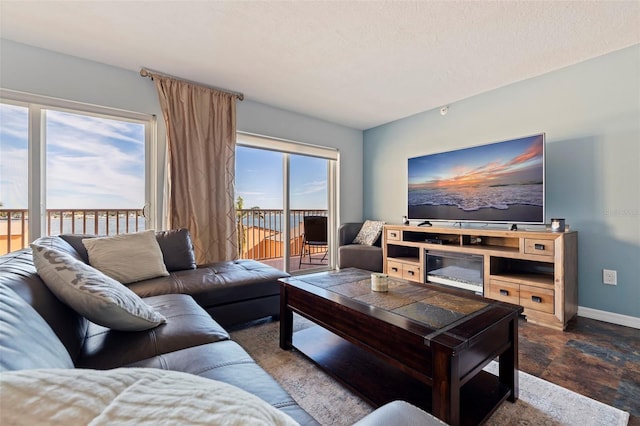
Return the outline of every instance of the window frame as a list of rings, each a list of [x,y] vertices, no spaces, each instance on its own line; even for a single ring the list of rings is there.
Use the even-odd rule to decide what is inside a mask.
[[[145,177],[145,202],[143,208],[143,214],[146,220],[146,229],[153,229],[162,222],[158,216],[157,201],[158,175],[157,165],[158,161],[157,122],[156,115],[119,109],[40,95],[0,88],[0,103],[4,103],[28,108],[28,175],[29,179],[28,188],[28,209],[29,219],[28,223],[29,241],[47,235],[46,222],[46,110],[53,110],[94,117],[130,122],[144,125],[145,131]]]

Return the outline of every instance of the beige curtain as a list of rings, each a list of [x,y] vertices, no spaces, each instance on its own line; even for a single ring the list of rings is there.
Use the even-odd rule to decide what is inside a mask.
[[[167,129],[169,190],[168,199],[168,224],[171,229],[184,227],[189,229],[194,244],[197,264],[204,264],[216,261],[236,259],[237,253],[236,218],[234,200],[235,154],[236,132],[236,95],[157,74],[151,74],[157,90]]]

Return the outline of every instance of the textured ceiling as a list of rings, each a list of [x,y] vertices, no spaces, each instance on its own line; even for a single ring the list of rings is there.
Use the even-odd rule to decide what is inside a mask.
[[[360,129],[366,129],[459,100],[635,44],[640,43],[640,1],[286,1],[20,1],[0,0],[0,37],[7,39],[136,71],[145,67],[183,78],[244,93],[245,98]]]

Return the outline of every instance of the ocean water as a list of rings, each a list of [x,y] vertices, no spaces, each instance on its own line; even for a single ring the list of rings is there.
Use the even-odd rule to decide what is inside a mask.
[[[454,206],[465,211],[476,211],[486,207],[501,210],[507,210],[510,205],[517,205],[544,206],[544,192],[542,184],[532,184],[530,185],[512,185],[487,187],[447,188],[410,190],[408,194],[408,202],[409,206],[429,205],[434,206]]]

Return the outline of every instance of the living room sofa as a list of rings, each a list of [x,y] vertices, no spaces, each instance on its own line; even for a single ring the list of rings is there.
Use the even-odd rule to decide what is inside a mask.
[[[168,277],[140,284],[140,288],[157,295],[143,296],[144,302],[166,318],[166,322],[156,327],[140,331],[119,331],[93,323],[59,300],[49,289],[37,273],[31,248],[0,256],[0,374],[2,387],[15,385],[6,383],[2,375],[23,374],[19,378],[49,374],[43,383],[50,385],[70,372],[79,372],[71,379],[72,387],[81,386],[83,376],[89,376],[81,395],[73,404],[64,403],[64,411],[71,410],[84,399],[87,406],[95,405],[85,394],[92,391],[101,397],[103,393],[93,375],[102,371],[120,373],[116,380],[111,376],[107,382],[112,384],[145,372],[156,374],[176,372],[189,374],[181,378],[186,383],[191,376],[204,382],[230,384],[260,399],[302,425],[318,424],[270,375],[259,366],[241,346],[231,340],[227,332],[196,300],[207,282],[215,293],[227,283],[234,287],[250,281],[246,272],[238,272],[238,282],[233,282],[231,273],[220,279],[212,279],[209,275],[220,271],[224,274],[230,269],[213,265],[173,273]],[[361,425],[379,424],[380,419],[406,418],[409,424],[419,419],[422,424],[441,424],[431,416],[408,404],[393,403],[382,407],[360,421]],[[83,257],[68,241],[74,238],[44,237],[35,242],[70,255],[82,262]],[[170,292],[188,281],[188,276],[202,285],[197,292],[185,285],[194,296]],[[43,400],[31,398],[36,406],[44,410],[54,397],[48,394]],[[21,419],[22,413],[11,412],[11,407],[4,406],[0,417],[15,416]],[[250,267],[251,271],[260,271],[262,278],[278,275],[266,269]],[[128,409],[142,412],[150,402],[143,398],[139,405]],[[167,263],[171,263],[171,250],[165,247],[163,254]],[[171,412],[184,410],[188,401],[181,401]],[[215,318],[218,305],[209,307]],[[234,293],[245,296],[248,289]],[[46,414],[39,420],[46,423],[48,418]],[[134,402],[124,398],[126,405]],[[212,300],[202,295],[200,300]],[[153,283],[159,288],[152,291]],[[228,295],[225,300],[233,304]]]
[[[141,297],[180,293],[189,295],[225,328],[230,326],[269,316],[277,317],[279,313],[279,278],[288,277],[287,273],[259,262],[245,259],[217,262],[212,264],[196,266],[192,242],[187,228],[157,232],[156,237],[163,255],[170,276],[149,279],[129,284],[129,288]],[[89,263],[89,256],[81,240],[97,237],[94,235],[64,234],[59,237],[46,238],[61,238],[68,243],[85,263]]]
[[[124,367],[144,367],[183,372],[228,383],[257,396],[290,416],[301,424],[316,424],[315,420],[303,410],[273,378],[254,362],[244,349],[230,339],[226,330],[188,294],[161,294],[142,298],[146,303],[166,318],[166,323],[152,329],[132,332],[112,330],[91,322],[60,301],[49,289],[37,274],[30,248],[0,256],[0,354],[0,371],[60,368],[78,368],[102,370]],[[81,258],[75,249],[60,237],[44,237],[35,242]],[[176,276],[155,280],[159,288],[157,293],[163,293]],[[191,269],[194,279],[202,280],[203,271]],[[178,274],[180,282],[186,282],[187,273]],[[66,353],[54,348],[62,346]]]

